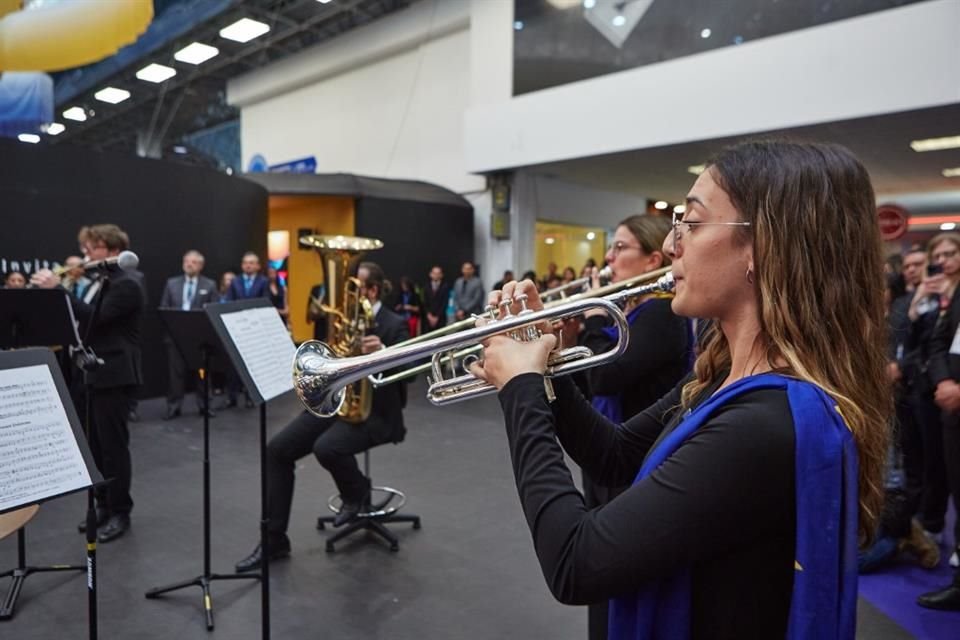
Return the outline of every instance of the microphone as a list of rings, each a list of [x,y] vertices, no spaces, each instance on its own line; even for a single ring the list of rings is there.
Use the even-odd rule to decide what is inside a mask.
[[[139,263],[139,257],[134,252],[127,250],[123,250],[119,255],[106,258],[106,259],[90,261],[82,264],[84,271],[106,270],[115,265],[124,271],[136,269]]]

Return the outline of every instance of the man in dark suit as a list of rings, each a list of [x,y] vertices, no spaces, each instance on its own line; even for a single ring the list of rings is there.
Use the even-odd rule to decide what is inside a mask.
[[[241,274],[232,281],[226,297],[227,301],[239,300],[263,297],[269,299],[269,284],[267,278],[261,274],[261,264],[258,255],[253,252],[248,252],[243,255],[241,266]]]
[[[941,311],[930,342],[928,372],[931,383],[935,386],[934,401],[942,412],[941,417],[943,450],[948,486],[956,507],[960,498],[960,234],[948,232],[933,237],[928,245],[931,263],[941,266],[942,272],[923,281],[924,290],[932,290],[939,294]],[[960,611],[960,569],[957,569],[950,585],[939,590],[920,595],[918,604],[927,608]]]
[[[81,336],[89,330],[87,344],[104,363],[91,373],[93,393],[90,447],[98,468],[109,483],[96,491],[97,507],[98,541],[105,543],[120,537],[129,529],[133,501],[130,493],[132,469],[129,447],[128,413],[131,401],[137,388],[142,382],[140,324],[146,297],[140,280],[114,266],[94,275],[100,276],[86,289],[82,301],[70,296],[70,302],[79,321]],[[102,260],[117,256],[129,246],[128,235],[115,225],[103,224],[81,228],[78,238],[87,261]],[[32,281],[35,286],[48,289],[60,286],[59,278],[47,269],[34,274]],[[93,319],[97,298],[102,298],[98,315]]]
[[[296,461],[312,452],[320,464],[331,473],[344,503],[333,525],[339,527],[356,518],[358,514],[369,509],[371,484],[358,467],[355,455],[382,443],[402,441],[406,433],[402,412],[406,400],[404,384],[393,384],[374,390],[370,417],[360,424],[349,424],[336,418],[319,418],[305,411],[273,437],[267,447],[267,457],[270,561],[289,555],[291,546],[286,534],[294,489]],[[371,303],[375,316],[374,329],[362,338],[361,350],[366,355],[408,338],[407,322],[379,300],[391,290],[379,266],[365,261],[359,265],[357,277],[365,284],[361,292]],[[261,548],[258,544],[250,555],[237,563],[236,570],[240,572],[259,569],[263,560]]]
[[[216,283],[211,279],[202,275],[205,260],[203,255],[195,250],[191,250],[183,255],[182,266],[183,275],[171,277],[167,280],[159,307],[163,309],[178,309],[186,311],[201,310],[205,304],[217,302],[219,298]],[[180,415],[185,385],[186,364],[182,356],[170,337],[165,335],[164,340],[167,353],[168,365],[168,380],[167,411],[164,420],[170,420]],[[202,416],[204,409],[204,401],[198,386],[197,401],[198,410]]]
[[[425,333],[444,327],[447,321],[446,313],[450,291],[450,285],[444,281],[443,269],[438,265],[434,265],[429,274],[429,280],[424,289],[424,306],[426,313],[426,324],[421,331]]]
[[[327,316],[322,307],[325,297],[325,284],[317,284],[311,288],[308,300],[306,320],[308,324],[313,324],[314,328],[313,335],[315,340],[326,341],[327,339],[328,321]]]

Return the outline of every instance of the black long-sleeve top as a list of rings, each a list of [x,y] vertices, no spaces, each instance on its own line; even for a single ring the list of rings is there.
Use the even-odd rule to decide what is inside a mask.
[[[688,373],[691,345],[687,320],[672,313],[670,300],[654,298],[645,302],[645,306],[636,316],[630,326],[630,339],[626,352],[613,362],[587,370],[586,378],[592,395],[621,395],[622,415],[626,417],[636,415],[672,389]],[[592,316],[585,319],[585,327],[580,339],[581,344],[590,348],[595,354],[611,349],[614,342],[603,330],[612,323],[607,316]]]
[[[784,638],[792,590],[795,546],[794,435],[792,415],[784,390],[753,390],[724,405],[648,477],[602,507],[588,511],[564,461],[563,448],[595,481],[612,486],[630,483],[650,449],[679,422],[680,386],[622,425],[612,424],[591,408],[569,379],[554,379],[557,401],[549,405],[540,375],[526,374],[513,378],[499,393],[518,490],[544,576],[554,596],[563,603],[582,604],[633,594],[645,583],[673,575],[688,566],[692,571],[692,629],[694,638]]]

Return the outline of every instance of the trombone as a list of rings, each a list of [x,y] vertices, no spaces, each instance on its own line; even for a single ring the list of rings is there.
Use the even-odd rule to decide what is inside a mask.
[[[627,281],[609,286],[620,290],[603,294],[600,289],[568,298],[560,303],[535,311],[526,308],[526,296],[520,293],[515,300],[502,300],[499,314],[491,308],[484,314],[491,322],[456,334],[437,337],[415,343],[406,343],[368,354],[350,357],[338,357],[330,347],[320,341],[307,341],[299,347],[294,358],[293,377],[294,389],[310,413],[322,417],[335,415],[343,401],[345,387],[377,373],[433,356],[435,377],[428,389],[428,399],[435,405],[449,404],[495,392],[494,386],[469,374],[447,379],[442,378],[442,367],[438,362],[444,354],[478,346],[493,335],[506,334],[521,341],[536,340],[540,334],[535,325],[576,316],[592,309],[604,310],[619,329],[617,343],[609,350],[595,354],[583,346],[555,351],[548,360],[545,376],[549,378],[566,375],[614,360],[627,349],[629,332],[626,318],[619,305],[643,294],[673,291],[673,277],[667,268],[641,275],[647,280],[659,277],[655,283],[625,289]],[[513,301],[521,304],[521,311],[514,315],[509,311]]]
[[[428,371],[433,371],[435,379],[439,379],[438,365],[450,365],[451,372],[455,372],[454,361],[480,353],[482,348],[481,344],[473,344],[463,349],[438,356],[434,356],[431,362],[424,363],[387,375],[371,375],[369,379],[375,388],[402,381]],[[670,266],[644,273],[620,282],[610,284],[594,289],[588,289],[561,299],[544,302],[544,308],[553,308],[565,303],[586,298],[604,297],[662,277],[671,271]],[[453,332],[458,332],[473,327],[477,318],[471,317],[426,334],[404,341],[390,348],[422,343]],[[610,267],[605,267],[599,274],[602,281],[611,275]],[[539,294],[541,298],[552,292],[556,292],[559,288],[554,288]],[[561,288],[568,289],[579,281],[573,281]]]

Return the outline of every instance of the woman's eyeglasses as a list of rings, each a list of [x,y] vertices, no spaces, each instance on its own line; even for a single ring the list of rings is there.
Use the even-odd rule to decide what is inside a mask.
[[[617,241],[608,246],[607,252],[612,254],[614,258],[618,256],[621,252],[627,249],[633,249],[642,250],[640,246],[632,245],[622,241]]]
[[[751,226],[750,221],[724,222],[705,222],[683,221],[683,213],[673,212],[672,216],[673,238],[673,247],[675,251],[678,244],[684,235],[691,233],[693,229],[699,226],[713,225],[728,226]]]

